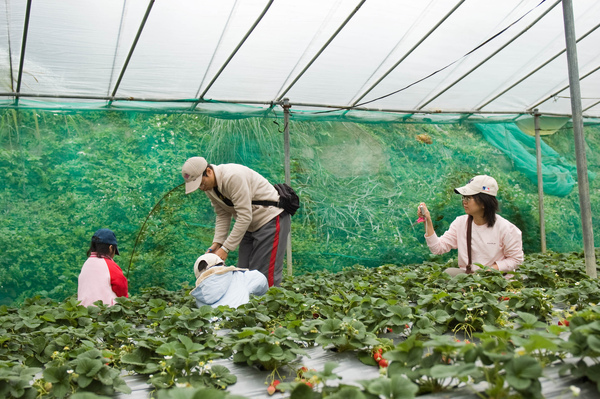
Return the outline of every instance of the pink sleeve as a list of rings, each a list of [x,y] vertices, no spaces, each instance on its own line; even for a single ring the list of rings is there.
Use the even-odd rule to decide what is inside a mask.
[[[114,261],[110,259],[105,259],[109,270],[110,276],[111,286],[114,293],[119,297],[128,297],[128,282],[121,269]]]
[[[522,246],[522,233],[515,225],[510,224],[509,228],[507,228],[503,235],[502,239],[504,248],[503,253],[505,258],[496,262],[498,266],[498,271],[514,271],[518,265],[522,264],[524,257]]]
[[[458,219],[454,220],[447,231],[439,238],[435,233],[432,235],[426,238],[427,243],[431,252],[434,254],[443,254],[448,252],[452,249],[458,249]]]

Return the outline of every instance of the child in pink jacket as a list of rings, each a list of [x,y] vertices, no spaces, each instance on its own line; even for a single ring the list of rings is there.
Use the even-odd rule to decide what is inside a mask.
[[[128,282],[121,269],[113,260],[114,255],[119,255],[115,233],[108,229],[100,229],[94,233],[91,242],[90,248],[87,253],[88,257],[82,268],[78,281],[78,299],[84,307],[92,305],[97,301],[101,301],[106,305],[110,306],[115,303],[114,299],[117,297],[128,297]]]

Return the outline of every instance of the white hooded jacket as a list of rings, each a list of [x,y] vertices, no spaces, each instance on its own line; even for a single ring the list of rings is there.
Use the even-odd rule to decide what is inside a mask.
[[[213,254],[206,254],[198,258],[194,266],[194,271],[197,278],[196,283],[196,287],[190,293],[196,300],[197,307],[208,305],[213,307],[224,306],[235,308],[248,302],[251,295],[264,295],[268,289],[268,283],[266,278],[260,271],[223,266],[223,261],[217,256]],[[198,272],[198,265],[202,260],[206,261],[208,265],[202,272]]]

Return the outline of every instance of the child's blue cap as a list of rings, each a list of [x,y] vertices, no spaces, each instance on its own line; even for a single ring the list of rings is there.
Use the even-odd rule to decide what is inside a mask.
[[[116,236],[112,230],[105,228],[96,231],[92,238],[92,242],[101,243],[115,246],[115,254],[119,256],[119,253]]]

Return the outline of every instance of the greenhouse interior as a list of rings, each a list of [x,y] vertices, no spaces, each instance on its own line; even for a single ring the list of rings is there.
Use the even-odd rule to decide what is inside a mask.
[[[600,49],[600,2],[593,0],[506,0],[498,2],[375,0],[306,0],[298,3],[270,0],[101,0],[4,0],[0,21],[0,245],[0,398],[301,398],[600,398],[600,287],[594,235],[600,231]],[[197,261],[214,243],[216,208],[201,190],[186,194],[182,166],[191,157],[204,157],[210,165],[239,164],[254,170],[272,184],[287,183],[296,191],[301,205],[292,217],[281,283],[237,306],[198,306],[194,296]],[[462,197],[454,191],[478,175],[492,176],[498,183],[498,214],[521,230],[523,261],[510,275],[490,268],[453,277],[444,271],[460,266],[456,250],[436,255],[429,248],[418,205],[425,202],[436,234],[441,237],[465,211]],[[78,297],[80,273],[99,229],[112,229],[119,246],[112,263],[126,278],[126,296],[84,307]],[[244,257],[232,247],[223,266],[236,266]]]

